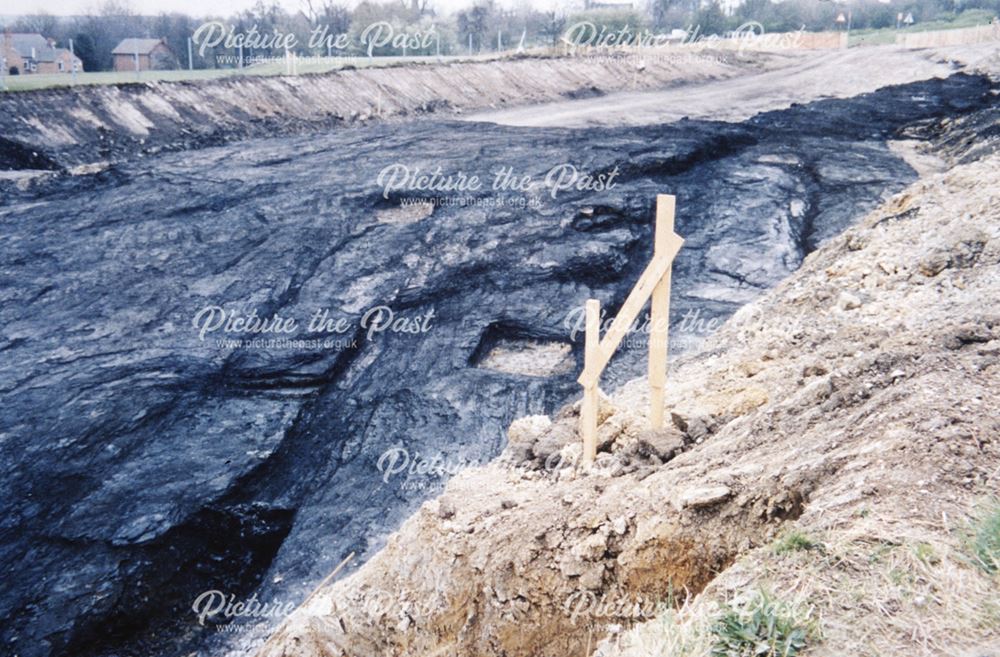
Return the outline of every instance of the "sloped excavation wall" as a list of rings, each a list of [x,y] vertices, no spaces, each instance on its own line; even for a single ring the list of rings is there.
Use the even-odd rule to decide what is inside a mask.
[[[694,435],[672,427],[653,435],[643,429],[645,419],[605,404],[599,475],[577,476],[569,465],[579,455],[578,416],[568,408],[554,425],[534,434],[524,421],[513,427],[505,461],[463,473],[451,481],[445,494],[422,508],[358,575],[314,599],[257,653],[258,657],[342,655],[455,655],[483,657],[501,654],[546,657],[584,654],[615,625],[624,628],[696,593],[743,552],[770,539],[780,520],[798,516],[805,491],[786,479],[761,483],[716,472],[713,484],[692,483],[692,458],[672,469],[660,466],[695,445]],[[560,449],[566,457],[559,468],[539,466]]]
[[[154,152],[221,143],[249,136],[291,134],[370,120],[431,113],[449,115],[469,109],[517,105],[627,89],[656,88],[682,81],[700,81],[734,76],[760,61],[763,56],[705,52],[696,56],[654,57],[639,70],[633,60],[623,57],[577,58],[527,58],[489,62],[475,62],[353,69],[298,76],[248,76],[208,81],[137,83],[0,94],[0,135],[17,147],[42,153],[65,167],[116,159],[135,152]],[[11,156],[0,140],[0,168],[25,168],[32,163]]]

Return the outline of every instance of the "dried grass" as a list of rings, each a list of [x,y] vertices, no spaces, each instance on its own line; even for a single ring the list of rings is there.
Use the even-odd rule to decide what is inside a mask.
[[[770,590],[775,600],[797,611],[803,622],[814,623],[817,629],[806,654],[855,657],[897,655],[916,657],[939,655],[991,654],[1000,648],[1000,575],[977,566],[963,527],[944,518],[936,523],[887,523],[885,519],[855,518],[849,526],[823,533],[823,550],[793,550],[776,553],[772,546],[756,549],[716,580],[701,596],[605,644],[595,655],[622,657],[708,657],[712,648],[711,626],[725,605],[754,590]]]

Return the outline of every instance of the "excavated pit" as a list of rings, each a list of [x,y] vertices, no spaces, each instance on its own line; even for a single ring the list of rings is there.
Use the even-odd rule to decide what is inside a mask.
[[[694,486],[686,479],[699,455],[691,454],[674,467],[673,460],[704,439],[693,416],[686,433],[673,426],[655,433],[645,428],[645,419],[604,402],[601,417],[601,451],[595,469],[585,474],[571,463],[579,452],[576,408],[566,407],[543,429],[530,417],[511,426],[509,445],[502,458],[482,468],[471,468],[452,479],[443,495],[423,506],[355,578],[336,583],[303,607],[255,653],[256,657],[283,656],[294,645],[294,655],[442,654],[481,657],[498,654],[554,656],[591,653],[597,641],[641,621],[653,619],[667,605],[680,605],[693,598],[743,553],[772,539],[782,523],[799,517],[808,496],[808,485],[783,478],[765,482],[746,479],[723,486]]]
[[[677,653],[716,654],[719,623],[755,595],[802,629],[809,651],[818,654],[993,654],[998,644],[996,574],[981,566],[968,539],[980,500],[993,505],[1000,455],[997,418],[990,403],[1000,389],[998,366],[1000,251],[1000,205],[994,191],[1000,142],[975,143],[944,133],[947,142],[965,144],[950,155],[963,161],[971,151],[986,155],[936,175],[929,174],[870,213],[844,235],[827,242],[775,290],[741,310],[699,351],[674,361],[666,402],[673,422],[661,431],[648,426],[649,382],[637,378],[600,403],[595,467],[580,470],[579,404],[564,407],[554,416],[525,416],[512,424],[502,458],[455,475],[441,496],[423,505],[361,570],[324,588],[274,632],[255,657],[395,655],[554,655],[642,656]],[[992,126],[997,119],[989,108],[961,123]]]
[[[515,417],[553,411],[578,393],[572,370],[540,376],[482,366],[508,338],[571,344],[578,365],[582,338],[574,311],[590,296],[612,311],[621,303],[647,259],[654,197],[664,192],[678,195],[678,231],[687,241],[674,266],[674,321],[692,320],[671,339],[675,353],[692,349],[703,341],[708,320],[724,318],[796,269],[808,251],[915,178],[913,170],[885,145],[908,126],[964,116],[995,102],[995,86],[986,78],[963,75],[886,89],[852,99],[820,101],[733,124],[696,121],[629,129],[543,130],[425,121],[259,140],[127,160],[90,175],[58,175],[23,186],[5,186],[0,213],[7,235],[0,260],[7,293],[0,304],[4,430],[2,556],[4,581],[0,613],[17,622],[4,627],[3,644],[22,657],[62,655],[171,655],[198,649],[221,652],[234,638],[204,631],[189,610],[197,588],[297,602],[350,551],[361,565],[447,478],[447,473],[386,475],[377,464],[387,450],[404,449],[410,458],[440,456],[461,464],[484,463],[503,450],[506,428]],[[397,161],[489,176],[500,166],[516,166],[540,181],[551,167],[568,162],[590,172],[620,170],[617,186],[601,192],[533,190],[525,207],[438,207],[427,216],[385,222],[378,172]],[[353,320],[334,346],[235,347],[220,333],[201,339],[192,319],[207,306],[308,319],[318,307]],[[675,588],[698,589],[739,551],[739,541],[770,530],[747,516],[747,532],[705,544],[700,530],[676,527],[655,554],[639,554],[621,582],[656,588],[644,570],[681,538],[697,550],[678,562]],[[367,332],[359,319],[376,305],[432,327],[424,333]],[[603,382],[610,389],[643,371],[645,349],[638,335],[613,362]],[[220,536],[245,547],[231,553],[217,544]],[[234,639],[253,646],[263,631]],[[210,518],[229,518],[209,533]],[[201,574],[193,579],[177,556]]]

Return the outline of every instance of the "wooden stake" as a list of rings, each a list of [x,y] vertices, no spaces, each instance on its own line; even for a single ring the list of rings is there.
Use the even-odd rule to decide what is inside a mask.
[[[601,342],[594,359],[585,362],[585,369],[577,381],[585,387],[591,383],[596,384],[601,373],[628,332],[630,327],[650,297],[658,281],[669,268],[671,263],[669,258],[654,258],[646,268],[621,307]]]
[[[667,369],[670,295],[672,262],[681,248],[684,240],[674,232],[675,196],[658,194],[653,257],[629,294],[602,340],[600,334],[600,301],[590,298],[586,303],[586,322],[584,370],[578,379],[584,390],[581,406],[581,432],[583,439],[583,465],[588,468],[596,458],[598,403],[598,385],[600,376],[646,302],[651,299],[648,376],[650,388],[650,404],[649,418],[652,428],[657,429],[663,426],[664,397]]]
[[[583,438],[583,466],[588,467],[593,464],[596,457],[598,407],[599,403],[597,380],[592,380],[585,385],[581,409],[581,431]],[[600,347],[600,302],[596,299],[589,299],[586,304],[585,361],[585,367],[596,361]]]
[[[671,285],[671,268],[667,268],[652,292],[650,313],[651,325],[649,341],[648,379],[650,387],[650,403],[649,416],[650,424],[653,429],[659,429],[663,426],[664,403],[664,392],[667,370],[670,295]],[[653,259],[667,256],[674,235],[675,197],[671,195],[657,195],[657,203]]]

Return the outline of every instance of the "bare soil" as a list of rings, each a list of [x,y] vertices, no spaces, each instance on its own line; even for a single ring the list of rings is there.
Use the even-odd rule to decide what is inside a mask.
[[[719,80],[673,86],[659,91],[621,91],[594,98],[477,112],[466,116],[465,120],[488,121],[507,125],[569,127],[655,124],[679,120],[684,118],[741,121],[761,112],[786,108],[795,103],[805,103],[822,98],[847,98],[888,86],[936,77],[946,77],[960,68],[987,71],[1000,71],[998,44],[919,50],[888,46],[832,51],[805,51],[772,53],[766,67],[748,68],[738,75]]]

